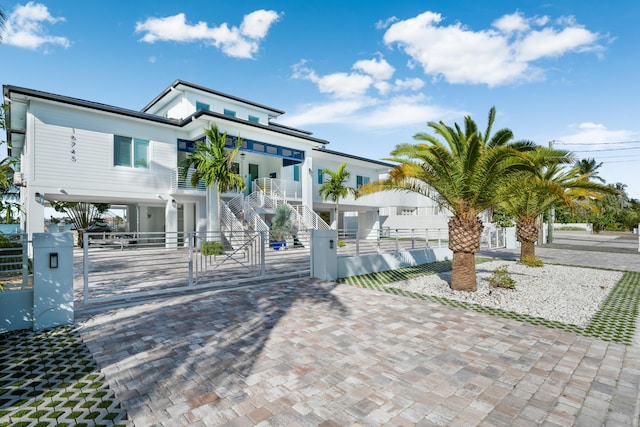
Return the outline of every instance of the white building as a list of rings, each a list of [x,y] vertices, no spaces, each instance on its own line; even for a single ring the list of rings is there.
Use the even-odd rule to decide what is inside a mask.
[[[310,229],[325,226],[313,212],[319,213],[335,225],[336,219],[326,214],[334,212],[334,203],[323,201],[318,193],[323,167],[335,170],[340,163],[347,162],[351,177],[349,186],[356,187],[383,176],[390,168],[390,164],[325,149],[328,141],[314,137],[308,132],[277,124],[274,120],[285,113],[280,110],[177,79],[139,112],[132,110],[11,85],[3,85],[4,101],[9,104],[7,137],[12,146],[10,154],[20,158],[19,182],[24,210],[21,227],[30,234],[44,231],[45,205],[52,200],[103,202],[127,209],[127,231],[187,232],[211,230],[214,212],[204,187],[193,188],[178,172],[179,162],[203,135],[203,130],[214,124],[227,135],[230,147],[240,137],[243,143],[234,168],[245,178],[247,188],[243,193],[233,192],[221,195],[230,213],[248,222],[250,227],[259,228],[245,209],[253,209],[255,215],[267,221],[273,204],[288,202]],[[406,227],[406,215],[411,215],[415,225],[446,227],[446,217],[428,198],[401,193],[385,194],[341,200],[338,227],[369,229],[382,227],[381,219]],[[404,214],[402,222],[393,219]]]

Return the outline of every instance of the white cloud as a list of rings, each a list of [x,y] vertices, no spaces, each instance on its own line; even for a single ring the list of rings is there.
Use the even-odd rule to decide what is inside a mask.
[[[530,28],[529,24],[525,18],[523,17],[521,13],[517,12],[512,14],[503,16],[495,21],[492,25],[496,28],[502,32],[506,34],[511,34],[515,32],[523,32],[529,30]]]
[[[311,125],[334,124],[342,124],[369,131],[401,129],[406,132],[408,126],[422,127],[429,121],[456,119],[463,117],[466,112],[450,110],[429,104],[422,93],[411,96],[400,96],[385,100],[370,98],[361,98],[357,100],[341,100],[313,105],[305,105],[295,112],[282,117],[283,123],[295,127],[302,127]]]
[[[358,61],[353,64],[351,73],[339,72],[320,76],[304,60],[293,66],[292,78],[313,82],[321,93],[329,94],[334,100],[313,105],[305,105],[300,111],[283,117],[283,121],[292,126],[302,126],[318,124],[339,123],[360,128],[373,128],[380,129],[401,127],[409,124],[416,125],[423,124],[432,119],[442,119],[450,117],[462,117],[463,113],[449,111],[427,103],[424,94],[414,93],[425,85],[421,78],[392,79],[395,70],[383,57]]]
[[[184,13],[180,13],[173,16],[158,18],[149,18],[144,21],[136,23],[135,31],[143,34],[141,41],[149,43],[160,41],[193,42],[202,41],[213,45],[220,49],[228,56],[239,58],[253,58],[259,49],[259,42],[265,38],[272,24],[278,21],[282,15],[270,10],[258,10],[244,16],[243,20],[239,27],[229,25],[224,23],[216,27],[211,27],[205,22],[201,21],[196,24],[188,24]]]
[[[557,138],[560,144],[570,145],[574,150],[576,146],[588,144],[590,148],[598,148],[600,143],[602,148],[608,143],[607,147],[611,148],[610,143],[636,140],[640,140],[640,134],[627,130],[608,130],[605,125],[599,123],[586,122],[571,127],[576,129],[571,133]]]
[[[442,25],[443,17],[438,13],[427,11],[413,18],[396,22],[389,26],[384,35],[384,42],[390,46],[398,45],[411,59],[411,63],[418,63],[426,74],[436,79],[441,77],[450,83],[459,84],[485,84],[491,87],[508,84],[544,79],[544,70],[531,63],[539,59],[560,56],[570,52],[580,52],[603,49],[596,42],[603,37],[578,25],[574,19],[562,18],[555,23],[563,28],[557,29],[549,26],[549,17],[527,18],[519,12],[502,16],[493,22],[493,28],[474,31],[459,23],[446,26]]]
[[[355,63],[352,68],[355,70],[362,71],[362,72],[371,76],[377,80],[387,80],[391,78],[395,72],[395,68],[389,64],[386,60],[382,59],[374,59],[368,60],[360,60]]]
[[[54,17],[49,13],[48,9],[45,5],[34,2],[28,2],[27,4],[16,6],[12,13],[8,15],[5,25],[5,29],[2,35],[2,40],[3,44],[34,50],[36,50],[46,45],[57,45],[66,48],[70,47],[70,41],[67,37],[49,35],[47,25],[65,21],[65,17]]]

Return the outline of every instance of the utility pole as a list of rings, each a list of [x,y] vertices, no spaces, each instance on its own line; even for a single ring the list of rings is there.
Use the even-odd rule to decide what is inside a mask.
[[[547,244],[549,244],[553,243],[553,234],[555,211],[555,206],[552,205],[549,210],[548,215],[548,221],[547,240]],[[549,144],[549,148],[553,149],[553,140],[552,140],[547,144]]]

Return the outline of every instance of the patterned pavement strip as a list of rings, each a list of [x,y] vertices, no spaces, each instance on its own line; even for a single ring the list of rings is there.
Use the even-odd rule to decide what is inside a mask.
[[[233,291],[180,296],[111,310],[79,320],[79,332],[131,420],[138,427],[153,425],[262,425],[267,426],[408,425],[561,425],[637,425],[640,387],[640,348],[573,333],[431,302],[310,279],[299,279]]]
[[[20,332],[0,336],[0,426],[57,426],[131,425],[125,419],[126,415],[113,391],[108,389],[104,381],[104,374],[100,373],[94,361],[75,330],[70,327],[65,327],[43,332]]]

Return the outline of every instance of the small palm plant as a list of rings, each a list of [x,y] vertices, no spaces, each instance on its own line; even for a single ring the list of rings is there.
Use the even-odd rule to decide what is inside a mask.
[[[291,236],[292,223],[291,218],[291,209],[285,204],[277,207],[275,211],[271,226],[271,230],[270,234],[274,249],[278,249],[282,245],[282,241]]]

